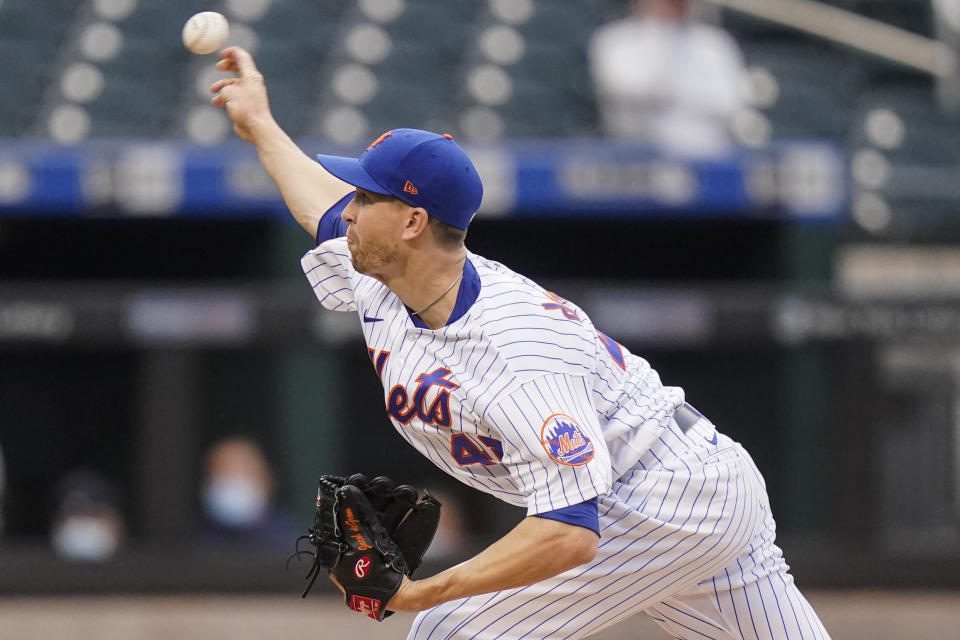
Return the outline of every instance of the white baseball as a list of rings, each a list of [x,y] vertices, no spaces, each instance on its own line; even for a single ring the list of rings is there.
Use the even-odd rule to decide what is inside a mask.
[[[196,54],[209,54],[221,48],[229,35],[229,26],[226,17],[218,12],[206,11],[195,14],[185,23],[182,33],[183,42],[187,49]]]

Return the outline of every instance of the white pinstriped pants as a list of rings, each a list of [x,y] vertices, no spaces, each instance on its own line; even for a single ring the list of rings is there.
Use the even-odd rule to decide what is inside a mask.
[[[561,640],[585,637],[644,610],[675,639],[829,640],[829,636],[810,605],[795,586],[779,548],[774,543],[775,527],[762,477],[744,448],[725,436],[715,432],[711,422],[701,418],[685,435],[674,425],[600,501],[601,538],[595,560],[535,585],[452,601],[418,614],[407,640]]]

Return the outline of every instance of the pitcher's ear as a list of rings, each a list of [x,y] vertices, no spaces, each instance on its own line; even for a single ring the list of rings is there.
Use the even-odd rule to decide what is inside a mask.
[[[418,207],[409,207],[404,227],[404,239],[413,239],[420,236],[426,232],[429,225],[429,215],[425,209]]]

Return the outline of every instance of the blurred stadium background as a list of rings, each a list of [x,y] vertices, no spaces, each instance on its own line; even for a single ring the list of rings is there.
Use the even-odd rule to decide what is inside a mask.
[[[316,476],[322,472],[377,471],[437,488],[461,514],[450,535],[466,535],[432,560],[437,568],[505,532],[521,514],[453,486],[403,445],[384,419],[380,393],[352,318],[321,312],[301,278],[298,259],[311,242],[290,220],[252,150],[236,140],[224,114],[208,104],[215,56],[191,56],[180,43],[180,26],[196,10],[220,10],[231,20],[230,43],[249,47],[266,77],[276,118],[306,151],[355,153],[383,130],[408,125],[453,133],[475,158],[488,190],[467,245],[528,275],[583,306],[603,329],[651,361],[665,382],[682,385],[692,403],[750,450],[766,476],[788,559],[836,637],[959,637],[960,593],[960,103],[960,3],[944,0],[832,0],[828,3],[938,42],[925,71],[726,6],[738,2],[705,3],[702,14],[734,35],[748,62],[754,102],[736,123],[737,148],[723,159],[689,160],[602,138],[585,48],[596,27],[627,13],[621,0],[0,0],[0,449],[0,637],[244,638],[279,632],[335,638],[357,623],[321,588],[320,605],[297,602],[301,567],[283,568],[290,545],[245,544],[240,535],[210,539],[203,525],[204,452],[218,439],[240,435],[260,443],[275,479],[277,507],[302,529],[310,523]],[[70,560],[55,552],[55,529],[78,472],[95,473],[120,521],[117,550],[98,561]],[[402,622],[356,627],[361,637],[402,637]],[[604,637],[662,637],[656,628],[632,627]]]

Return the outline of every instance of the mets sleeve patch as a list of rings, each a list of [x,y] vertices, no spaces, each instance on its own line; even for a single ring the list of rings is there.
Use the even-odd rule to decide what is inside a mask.
[[[578,423],[568,415],[558,413],[552,415],[546,419],[541,430],[541,440],[544,448],[550,457],[559,463],[570,466],[577,466],[585,464],[594,457],[594,446],[586,436]]]

